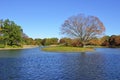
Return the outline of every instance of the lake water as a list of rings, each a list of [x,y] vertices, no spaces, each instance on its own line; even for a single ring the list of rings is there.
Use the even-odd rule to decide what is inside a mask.
[[[97,48],[94,52],[76,53],[70,53],[58,52],[60,53],[54,52],[45,52],[40,50],[40,48],[32,48],[34,49],[15,50],[0,51],[0,80],[120,80],[120,49],[112,48]]]

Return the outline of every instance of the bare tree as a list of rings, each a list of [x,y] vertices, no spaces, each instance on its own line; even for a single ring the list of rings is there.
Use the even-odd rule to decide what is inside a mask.
[[[66,34],[72,37],[79,38],[80,40],[83,44],[84,46],[85,42],[86,42],[95,37],[101,34],[105,31],[105,28],[103,24],[97,17],[93,16],[86,16],[82,14],[74,16],[71,17],[66,20],[65,21],[61,28],[61,32],[62,34]]]

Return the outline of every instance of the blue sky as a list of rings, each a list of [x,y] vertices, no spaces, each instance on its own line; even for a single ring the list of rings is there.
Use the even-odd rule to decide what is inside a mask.
[[[106,32],[105,33],[106,35],[110,35],[114,34],[116,35],[120,35],[120,0],[0,0],[0,19],[7,19],[7,18],[13,21],[22,27],[24,31],[29,37],[36,38],[47,38],[56,37],[60,38],[64,36],[60,34],[60,28],[64,21],[71,16],[76,15],[82,13],[86,15],[88,15],[97,16],[103,23],[106,28]]]

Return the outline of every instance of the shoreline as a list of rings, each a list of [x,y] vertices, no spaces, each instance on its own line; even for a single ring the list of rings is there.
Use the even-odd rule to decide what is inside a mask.
[[[23,47],[17,48],[0,48],[0,50],[18,50],[25,49],[29,49],[38,47],[40,46],[34,45],[23,45]]]

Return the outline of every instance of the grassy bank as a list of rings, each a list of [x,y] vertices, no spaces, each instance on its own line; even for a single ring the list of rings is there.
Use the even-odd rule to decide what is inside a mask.
[[[0,48],[0,50],[11,50],[22,49],[26,49],[38,47],[37,45],[23,45],[23,47],[15,46],[9,46],[2,48]]]
[[[81,52],[94,51],[94,49],[92,48],[88,48],[74,47],[69,47],[55,46],[48,46],[50,47],[45,47],[41,49],[44,51],[57,52]]]

